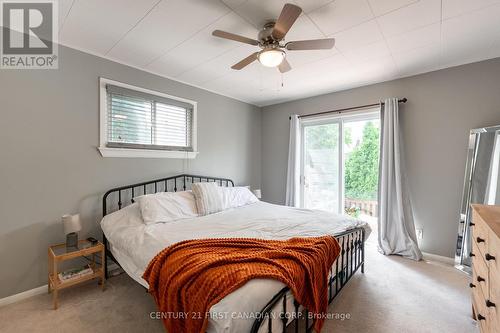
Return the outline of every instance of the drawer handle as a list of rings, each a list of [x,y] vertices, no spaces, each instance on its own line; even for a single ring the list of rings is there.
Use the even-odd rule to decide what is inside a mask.
[[[485,240],[479,237],[476,238],[477,243],[481,243],[486,241]]]
[[[469,256],[472,257],[476,256],[475,255],[474,253],[470,252]]]
[[[480,314],[479,313],[477,317],[478,319],[479,320],[485,320],[486,318]]]
[[[494,260],[495,260],[495,256],[493,256],[488,253],[486,253],[485,258],[487,261]]]
[[[470,283],[469,286],[470,288],[474,288],[477,286],[472,283]]]
[[[485,281],[485,279],[480,276],[477,276],[477,281],[480,282]]]
[[[491,300],[486,300],[486,306],[489,307],[496,307],[496,304],[490,301]]]
[[[475,223],[471,222],[468,224],[471,226],[475,226]]]

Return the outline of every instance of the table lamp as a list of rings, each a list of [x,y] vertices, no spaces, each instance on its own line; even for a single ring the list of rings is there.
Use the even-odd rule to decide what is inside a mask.
[[[78,214],[74,215],[66,215],[62,216],[62,221],[64,229],[64,232],[66,236],[66,248],[74,247],[78,247],[78,232],[82,229],[81,225],[80,216],[81,215]]]

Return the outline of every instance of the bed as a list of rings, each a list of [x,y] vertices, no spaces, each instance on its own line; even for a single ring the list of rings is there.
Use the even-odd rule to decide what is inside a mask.
[[[104,262],[107,275],[108,257],[119,265],[132,278],[147,289],[148,283],[141,277],[151,259],[164,248],[181,241],[190,239],[243,237],[250,238],[284,240],[295,236],[310,237],[328,235],[336,236],[342,252],[330,270],[328,300],[332,301],[358,269],[364,272],[364,242],[370,231],[369,226],[364,222],[344,216],[324,212],[293,208],[260,202],[204,216],[190,218],[171,223],[148,225],[142,223],[140,211],[133,198],[143,194],[188,190],[193,182],[215,182],[220,186],[230,187],[235,185],[230,179],[181,174],[180,175],[112,189],[105,194],[103,200],[103,218],[101,225],[107,255]],[[303,309],[294,299],[289,289],[279,281],[264,279],[254,279],[227,296],[211,308],[207,332],[285,332],[286,330],[311,332],[314,323],[307,314],[307,309]],[[120,212],[107,216],[116,211]]]

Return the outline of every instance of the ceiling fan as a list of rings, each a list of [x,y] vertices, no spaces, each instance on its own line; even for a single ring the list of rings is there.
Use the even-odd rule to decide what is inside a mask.
[[[254,61],[257,60],[263,65],[267,67],[277,67],[282,74],[292,69],[286,58],[286,51],[332,49],[335,43],[335,38],[309,40],[291,41],[285,43],[284,39],[287,33],[300,15],[302,11],[300,7],[287,3],[284,6],[277,21],[268,22],[259,33],[258,40],[219,30],[214,30],[212,34],[214,36],[244,43],[260,47],[262,50],[254,53],[232,66],[231,69],[240,70]]]

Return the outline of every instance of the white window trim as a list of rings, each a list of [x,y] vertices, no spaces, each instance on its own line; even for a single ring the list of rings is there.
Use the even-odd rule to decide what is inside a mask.
[[[193,159],[198,155],[197,146],[197,102],[190,100],[143,88],[101,77],[99,79],[99,99],[100,103],[99,112],[99,145],[97,148],[103,157],[117,157],[140,158],[174,158]],[[107,133],[107,98],[106,85],[111,84],[117,86],[158,96],[175,100],[182,102],[188,103],[193,105],[193,116],[192,143],[193,151],[178,151],[162,150],[140,149],[106,147]]]

